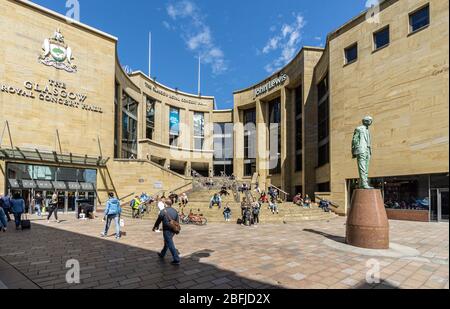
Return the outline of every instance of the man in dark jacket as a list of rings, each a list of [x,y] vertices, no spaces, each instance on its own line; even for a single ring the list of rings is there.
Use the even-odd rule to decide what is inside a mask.
[[[173,238],[175,234],[172,230],[169,223],[171,219],[179,223],[179,217],[178,212],[172,207],[172,203],[169,199],[165,202],[166,208],[161,211],[156,222],[154,226],[153,231],[159,230],[160,225],[162,222],[163,227],[164,247],[162,251],[158,255],[161,259],[165,258],[165,257],[169,249],[173,257],[172,265],[180,265],[180,258],[177,250],[174,243]]]
[[[11,220],[10,216],[11,210],[11,200],[9,195],[8,194],[5,196],[1,196],[0,194],[0,207],[2,207],[4,211],[8,222],[12,221]]]

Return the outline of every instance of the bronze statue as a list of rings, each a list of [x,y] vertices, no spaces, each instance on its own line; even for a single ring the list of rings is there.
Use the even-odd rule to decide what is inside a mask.
[[[373,123],[372,117],[368,116],[363,119],[363,125],[357,128],[354,133],[352,144],[352,150],[353,158],[357,159],[360,178],[360,189],[373,189],[369,184],[369,170],[372,153],[371,135],[369,129],[369,128]]]

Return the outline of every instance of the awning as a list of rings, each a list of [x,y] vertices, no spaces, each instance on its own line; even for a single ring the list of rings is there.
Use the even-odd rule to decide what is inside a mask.
[[[0,148],[0,160],[30,161],[43,163],[62,164],[73,164],[86,166],[105,167],[110,158],[99,157],[87,155],[77,155],[70,153],[63,154],[59,154],[56,152],[43,151],[38,149],[33,150],[16,147],[17,148]]]

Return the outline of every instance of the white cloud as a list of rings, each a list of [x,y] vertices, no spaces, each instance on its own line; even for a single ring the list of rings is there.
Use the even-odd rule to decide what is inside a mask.
[[[165,21],[162,22],[162,23],[165,28],[169,30],[172,30],[172,27],[169,22]]]
[[[226,72],[228,68],[224,53],[215,43],[211,30],[204,20],[205,18],[202,14],[201,10],[192,2],[188,0],[184,0],[167,6],[167,13],[171,19],[178,22],[179,28],[183,29],[181,35],[186,44],[187,48],[196,55],[201,57],[203,63],[210,64],[213,74],[217,75]]]
[[[302,30],[306,23],[303,16],[298,13],[293,13],[294,19],[292,23],[282,25],[278,34],[270,38],[263,49],[263,54],[268,54],[276,51],[280,51],[280,55],[270,63],[265,66],[265,70],[269,73],[272,73],[280,69],[293,59],[300,47],[300,44],[302,40]],[[272,31],[274,26],[270,27]]]

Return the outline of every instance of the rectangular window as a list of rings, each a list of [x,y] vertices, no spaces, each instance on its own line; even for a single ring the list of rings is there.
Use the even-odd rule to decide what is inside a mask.
[[[152,140],[153,138],[155,127],[155,109],[156,101],[148,97],[147,96],[146,103],[146,138]]]
[[[296,116],[298,116],[302,114],[303,108],[303,99],[302,86],[300,86],[295,89],[295,100]]]
[[[197,113],[194,113],[194,149],[197,150],[202,150],[204,145],[204,130],[205,120],[204,113],[200,113],[196,112]]]
[[[329,163],[329,140],[328,140],[330,133],[329,117],[330,112],[329,91],[329,84],[328,75],[326,75],[324,79],[317,85],[318,91],[318,112],[317,116],[318,118],[317,122],[318,126],[318,146],[319,144],[318,153],[318,165],[319,167]]]
[[[375,33],[374,34],[374,49],[377,50],[389,45],[390,41],[390,30],[389,26],[388,26],[383,29]]]
[[[421,9],[418,10],[410,14],[409,18],[410,24],[410,32],[412,33],[417,31],[429,25],[430,23],[430,9],[429,4]]]
[[[295,133],[296,139],[296,149],[297,151],[301,151],[303,148],[303,119],[300,115],[298,119],[296,119],[296,135]]]
[[[303,156],[300,152],[300,154],[296,154],[296,172],[302,171],[303,169]]]
[[[175,108],[171,107],[169,113],[169,145],[171,146],[178,147],[178,139],[180,135],[180,129],[179,125],[180,119],[180,112],[178,108]]]
[[[131,158],[137,159],[137,139],[138,123],[137,116],[138,106],[138,102],[136,101],[130,96],[124,92],[122,94],[122,158],[132,159]]]
[[[358,57],[358,44],[356,43],[351,46],[346,48],[345,51],[345,63],[348,64],[349,64],[356,61]]]
[[[247,177],[253,176],[256,171],[256,109],[252,109],[244,111],[244,159],[245,157],[244,166],[244,176]]]
[[[274,175],[275,174],[280,174],[281,172],[281,117],[281,98],[276,98],[268,103],[269,105],[269,131],[270,159],[270,173]]]
[[[327,183],[322,183],[317,185],[317,192],[324,193],[331,192],[331,189],[330,182],[325,182]]]
[[[326,143],[326,144],[320,147],[319,146],[318,157],[318,166],[320,167],[329,163],[329,143]]]
[[[324,139],[328,138],[329,134],[329,99],[327,98],[323,103],[319,105],[318,116],[318,138],[319,142],[324,140]]]

